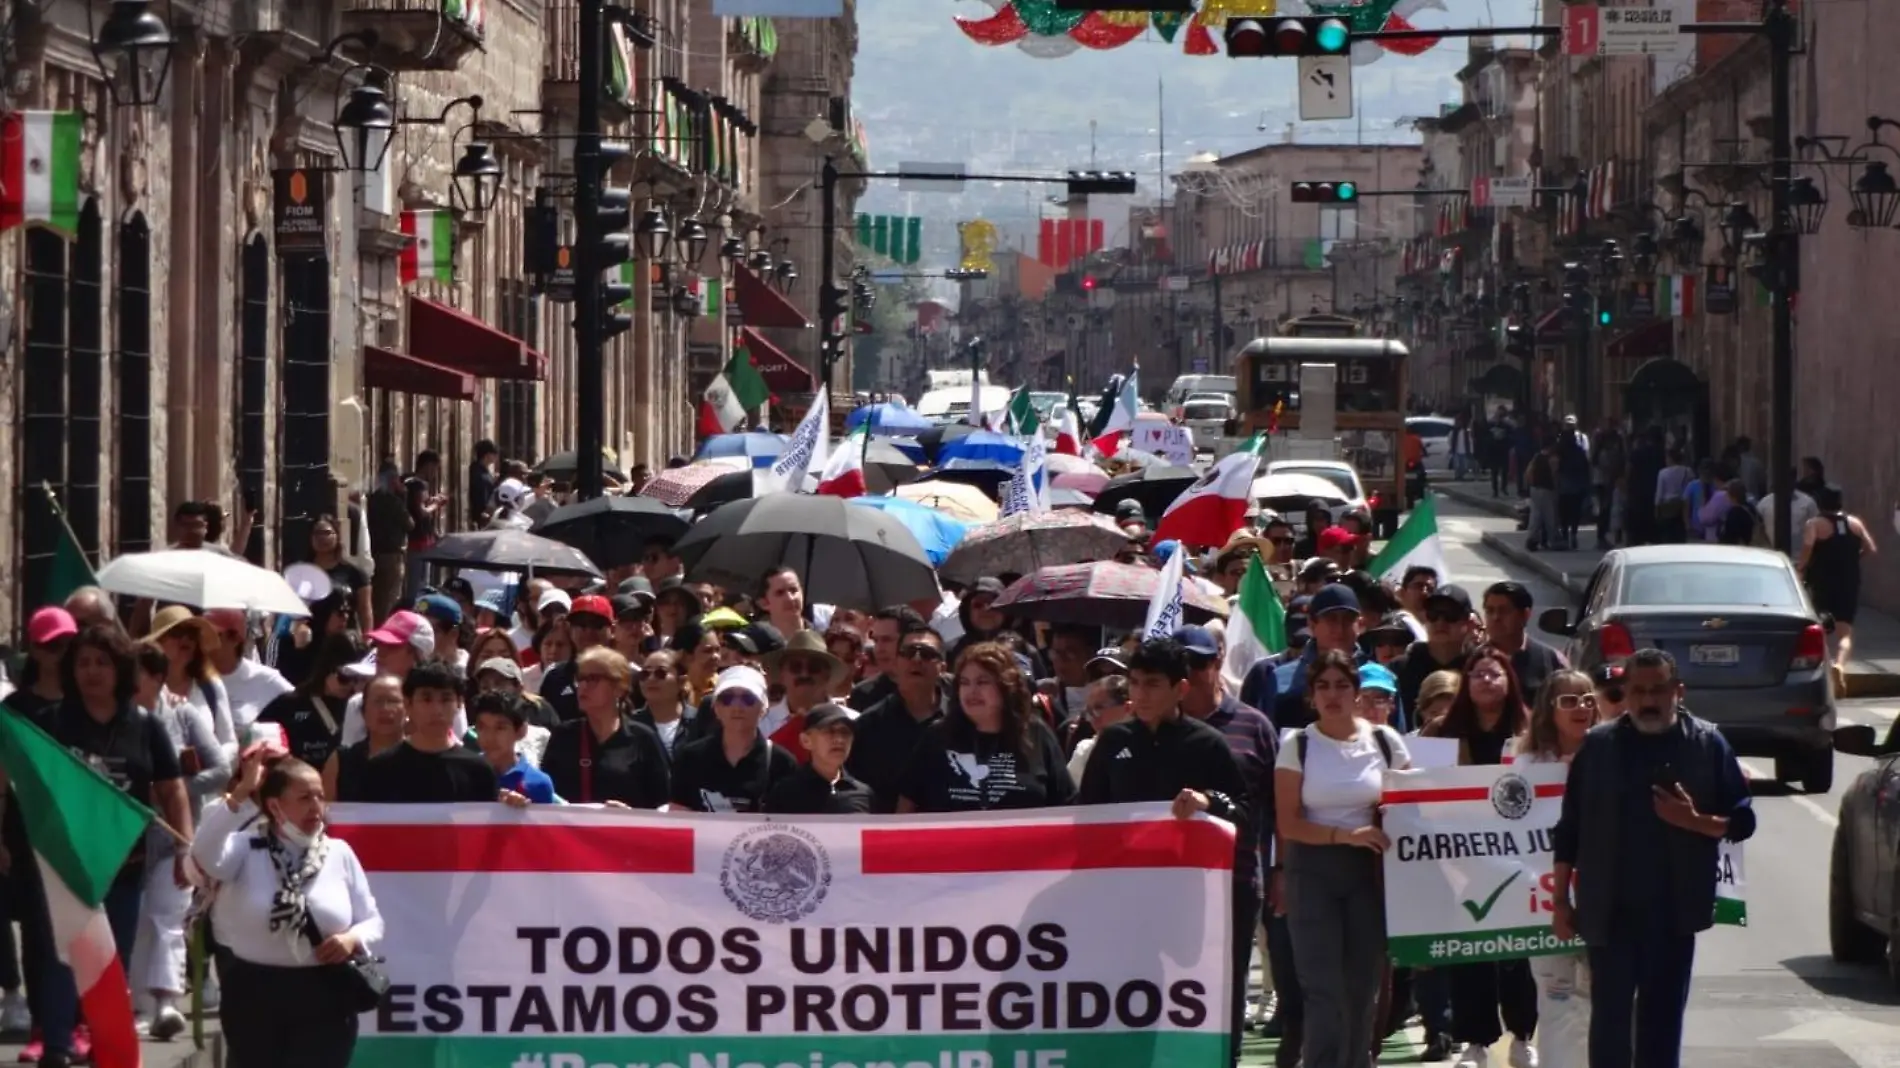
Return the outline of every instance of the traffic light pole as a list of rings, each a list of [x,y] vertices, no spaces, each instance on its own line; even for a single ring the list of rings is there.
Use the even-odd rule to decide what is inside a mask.
[[[574,243],[574,326],[576,342],[576,487],[578,499],[587,500],[604,495],[605,380],[603,350],[601,270],[596,234],[580,233]],[[603,181],[600,151],[601,124],[599,94],[602,81],[602,0],[579,0],[578,49],[579,53],[577,135],[574,157],[575,186],[574,213],[581,226],[596,218]]]
[[[836,286],[837,212],[837,190],[840,174],[834,160],[828,154],[823,163],[820,182],[822,247],[820,254],[820,348],[821,384],[829,410],[835,362],[841,354],[843,341],[841,327],[832,311],[827,293]]]

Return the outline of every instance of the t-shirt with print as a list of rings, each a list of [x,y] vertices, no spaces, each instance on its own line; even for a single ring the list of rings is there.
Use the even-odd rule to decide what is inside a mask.
[[[1302,772],[1301,795],[1302,814],[1307,821],[1329,827],[1352,830],[1371,824],[1382,796],[1384,771],[1409,766],[1409,753],[1401,736],[1390,728],[1357,719],[1355,735],[1347,741],[1334,740],[1313,727],[1287,731],[1282,737],[1276,768]],[[1392,755],[1388,766],[1386,751]],[[1307,744],[1299,744],[1303,734]]]
[[[164,725],[156,717],[126,703],[104,725],[97,721],[76,701],[67,701],[48,711],[47,729],[54,739],[140,804],[153,808],[155,784],[180,780],[183,774],[176,748]],[[131,852],[116,879],[122,884],[141,878],[146,854],[142,840]]]
[[[1060,744],[1050,727],[1039,718],[1031,718],[1026,725],[1027,738],[1021,752],[1004,744],[998,735],[975,732],[963,719],[940,719],[923,732],[899,782],[899,795],[911,801],[920,812],[941,813],[999,809],[1022,809],[1072,804],[1075,793]]]
[[[735,765],[726,758],[723,737],[715,736],[686,743],[676,752],[671,779],[671,803],[693,811],[752,813],[761,811],[763,800],[773,787],[799,770],[796,758],[784,747],[758,737],[750,751]]]
[[[257,722],[261,724],[276,724],[284,730],[290,754],[312,767],[321,769],[340,746],[342,702],[292,692],[273,700],[258,713]]]

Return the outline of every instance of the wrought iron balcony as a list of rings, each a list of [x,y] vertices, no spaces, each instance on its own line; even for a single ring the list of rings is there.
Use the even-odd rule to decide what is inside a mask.
[[[367,58],[392,70],[451,70],[457,68],[466,56],[483,48],[485,25],[483,0],[344,0],[341,28],[345,31],[373,30],[378,42]]]

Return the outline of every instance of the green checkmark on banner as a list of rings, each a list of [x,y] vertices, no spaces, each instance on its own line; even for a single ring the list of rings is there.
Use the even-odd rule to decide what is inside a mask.
[[[1460,902],[1474,922],[1483,922],[1507,888],[1523,874],[1521,869],[1512,872],[1481,904],[1468,900]]]

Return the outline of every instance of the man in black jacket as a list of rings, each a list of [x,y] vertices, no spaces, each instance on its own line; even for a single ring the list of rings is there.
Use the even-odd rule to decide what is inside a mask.
[[[1683,689],[1674,659],[1663,650],[1643,649],[1625,661],[1629,713],[1593,729],[1571,763],[1559,821],[1552,836],[1556,887],[1552,927],[1559,939],[1581,937],[1588,948],[1592,980],[1589,1064],[1594,1068],[1676,1068],[1680,1062],[1683,1020],[1690,988],[1696,935],[1712,926],[1720,859],[1717,841],[1741,842],[1757,827],[1748,787],[1736,756],[1717,729],[1679,708]]]

